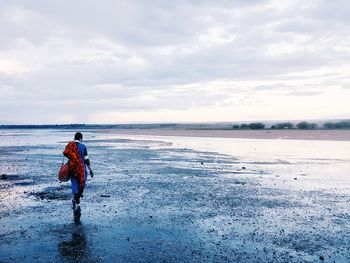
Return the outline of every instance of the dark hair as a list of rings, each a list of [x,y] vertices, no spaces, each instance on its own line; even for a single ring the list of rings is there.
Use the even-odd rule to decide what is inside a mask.
[[[75,134],[74,140],[80,140],[78,141],[82,140],[83,136],[82,133],[78,132]]]

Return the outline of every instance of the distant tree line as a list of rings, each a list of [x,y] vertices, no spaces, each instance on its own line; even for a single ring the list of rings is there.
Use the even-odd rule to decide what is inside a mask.
[[[265,124],[258,122],[253,122],[255,123],[243,124],[237,125],[233,125],[232,129],[240,129],[244,130],[251,129],[255,130],[259,129],[263,129],[265,128]]]
[[[327,122],[322,126],[326,129],[350,129],[350,120],[346,120],[348,121],[331,122]]]
[[[304,130],[323,129],[350,129],[350,120],[344,120],[346,121],[332,122],[328,122],[324,123],[322,127],[319,127],[318,124],[304,121],[298,123],[294,125],[293,123],[289,122],[285,122],[273,124],[270,128],[270,129],[274,129],[278,130],[283,129],[300,129]],[[238,130],[239,129],[243,130],[252,129],[252,130],[265,129],[265,124],[258,122],[252,122],[254,123],[244,124],[236,124],[232,126],[232,129]]]
[[[0,125],[0,129],[83,129],[87,127],[88,127],[88,125],[82,124],[56,124],[50,125],[52,124],[42,125],[38,125],[30,124],[28,125]]]
[[[222,124],[218,123],[212,124],[195,124],[167,123],[133,124],[70,124],[26,125],[0,125],[0,129],[72,129],[76,130],[99,129],[190,129],[201,130],[205,129],[216,130],[220,129],[251,130],[255,130],[270,129],[274,130],[289,129],[301,129],[305,130],[320,129],[350,129],[350,120],[341,120],[343,121],[331,122],[327,122],[320,126],[314,123],[303,121],[296,124],[289,122],[284,122],[273,124],[273,125],[256,122],[230,125],[226,123]]]
[[[294,124],[293,124],[289,122],[284,122],[282,123],[278,123],[271,126],[271,129],[292,129],[294,128]]]
[[[271,126],[271,129],[315,129],[319,126],[315,123],[310,123],[305,121],[301,121],[303,122],[300,122],[295,125],[294,124],[290,122],[278,123],[274,125]]]
[[[296,126],[296,128],[301,129],[315,129],[319,126],[315,123],[311,123],[305,121],[298,123]]]
[[[36,125],[0,125],[0,129],[76,129],[112,129],[157,129],[176,128],[178,124],[167,123],[165,124],[58,124]]]

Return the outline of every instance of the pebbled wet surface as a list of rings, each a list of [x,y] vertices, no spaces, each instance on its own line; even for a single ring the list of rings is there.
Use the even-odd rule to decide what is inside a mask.
[[[7,175],[0,179],[0,262],[350,262],[350,187],[348,173],[350,166],[350,146],[348,142],[334,142],[329,146],[328,142],[299,143],[313,147],[320,147],[315,155],[313,149],[309,154],[303,153],[297,142],[284,142],[279,146],[294,150],[283,154],[276,150],[280,141],[270,140],[266,149],[266,141],[226,139],[222,149],[207,138],[193,139],[126,136],[87,132],[83,134],[96,177],[89,180],[82,202],[82,217],[80,223],[74,223],[71,208],[71,192],[69,183],[59,183],[55,178],[62,161],[62,152],[65,145],[73,136],[73,132],[59,131],[30,130],[26,131],[0,131],[0,174]],[[336,149],[330,155],[322,153],[325,146]],[[229,153],[223,148],[230,146],[236,154]]]

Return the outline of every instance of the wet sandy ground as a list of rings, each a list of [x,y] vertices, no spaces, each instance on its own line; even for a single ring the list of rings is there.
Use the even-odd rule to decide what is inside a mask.
[[[85,133],[86,143],[96,176],[89,182],[82,201],[82,223],[74,223],[71,209],[71,194],[69,184],[56,182],[56,174],[62,160],[61,153],[66,143],[72,136],[72,132],[20,131],[16,132],[2,132],[0,138],[0,174],[7,174],[6,178],[0,179],[0,262],[350,262],[350,214],[349,210],[350,192],[348,173],[350,160],[344,158],[299,160],[277,157],[264,162],[264,156],[257,161],[211,151],[203,151],[175,145],[165,140],[120,138],[100,133]]]

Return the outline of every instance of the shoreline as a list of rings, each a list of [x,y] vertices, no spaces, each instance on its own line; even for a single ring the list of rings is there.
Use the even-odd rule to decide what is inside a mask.
[[[174,129],[105,129],[99,129],[94,132],[127,135],[138,135],[161,136],[197,137],[227,138],[257,139],[272,139],[295,140],[317,140],[340,141],[350,141],[350,130],[198,130],[190,129],[186,130]]]

